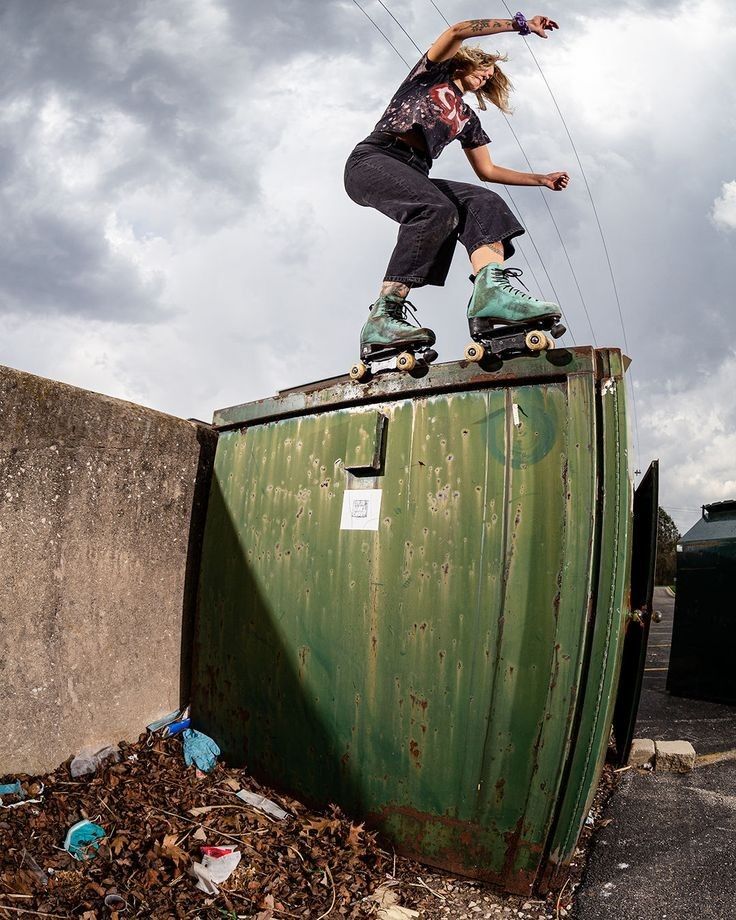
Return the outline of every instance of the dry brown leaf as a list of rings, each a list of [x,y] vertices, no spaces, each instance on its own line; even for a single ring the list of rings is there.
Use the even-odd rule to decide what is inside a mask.
[[[364,832],[364,824],[362,823],[358,825],[351,824],[347,840],[348,845],[355,849],[361,848],[363,844],[362,845],[361,837]]]
[[[323,833],[328,830],[331,831],[337,831],[340,827],[340,821],[337,819],[319,818],[308,821],[304,826],[308,830],[315,830],[318,835]]]

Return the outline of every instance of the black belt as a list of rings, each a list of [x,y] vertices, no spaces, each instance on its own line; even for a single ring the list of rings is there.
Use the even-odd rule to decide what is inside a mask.
[[[382,143],[388,142],[399,150],[410,153],[416,156],[428,165],[432,162],[425,151],[412,145],[393,134],[386,132],[375,131],[365,139],[364,143],[370,143],[374,141]]]

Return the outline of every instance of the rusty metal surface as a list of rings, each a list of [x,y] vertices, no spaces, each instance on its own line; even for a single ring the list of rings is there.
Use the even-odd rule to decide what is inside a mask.
[[[505,366],[503,378],[461,365],[441,365],[419,381],[390,374],[367,387],[332,382],[217,414],[218,425],[235,425],[221,433],[203,557],[193,699],[195,722],[217,739],[227,758],[315,803],[335,802],[375,823],[398,848],[427,862],[528,893],[551,855],[554,865],[570,858],[606,748],[625,597],[629,506],[624,405],[620,354],[576,349],[565,366],[520,359]],[[382,489],[378,530],[341,530],[343,495],[355,489]]]
[[[381,374],[365,383],[352,382],[348,376],[317,381],[306,386],[283,391],[276,396],[215,411],[213,421],[217,427],[226,428],[331,408],[364,405],[385,399],[427,395],[434,393],[492,387],[512,382],[532,383],[567,379],[572,374],[595,374],[595,353],[589,346],[540,352],[536,355],[502,362],[498,361],[486,366],[464,361],[435,364],[411,374]]]

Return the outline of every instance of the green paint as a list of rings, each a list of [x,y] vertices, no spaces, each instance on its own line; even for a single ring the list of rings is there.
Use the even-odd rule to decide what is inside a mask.
[[[419,327],[407,321],[406,317],[407,307],[404,299],[390,295],[381,295],[371,307],[368,319],[362,328],[360,336],[360,346],[372,345],[383,346],[410,344],[420,344],[432,345],[435,341],[434,331],[424,327]]]
[[[217,414],[222,418],[251,415],[253,423],[221,433],[203,553],[193,700],[195,723],[217,739],[228,761],[246,764],[255,774],[316,803],[338,802],[353,815],[370,817],[399,848],[427,861],[528,893],[552,853],[552,866],[569,861],[605,752],[618,665],[628,571],[629,491],[626,463],[623,387],[618,354],[580,349],[565,369],[531,358],[514,361],[507,380],[445,365],[435,380],[438,392],[413,378],[386,375],[369,404],[350,406],[352,386],[332,384]],[[345,488],[381,488],[381,520],[378,532],[339,530]],[[617,381],[604,397],[599,392],[603,371]]]
[[[475,277],[472,295],[467,310],[468,318],[487,318],[510,324],[528,322],[533,319],[560,315],[560,307],[554,303],[541,301],[514,287],[511,282],[516,276],[499,264],[490,264],[480,270]]]

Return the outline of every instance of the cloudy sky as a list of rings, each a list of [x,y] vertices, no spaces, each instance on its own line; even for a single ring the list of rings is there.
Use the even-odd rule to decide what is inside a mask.
[[[351,0],[5,0],[0,7],[0,50],[3,66],[0,147],[0,362],[184,416],[210,419],[213,409],[272,394],[278,389],[345,372],[357,355],[358,333],[394,242],[394,224],[348,200],[341,183],[344,160],[354,144],[370,131],[407,68]],[[631,2],[567,0],[561,8],[525,9],[557,18],[561,27],[549,40],[530,42],[565,118],[587,176],[605,234],[623,314],[638,415],[638,467],[659,456],[662,463],[662,502],[683,530],[697,519],[700,503],[736,497],[736,325],[733,296],[736,234],[736,12],[727,0]],[[526,236],[519,260],[533,291],[549,298],[556,289],[575,343],[623,347],[624,335],[595,215],[565,128],[525,43],[515,34],[481,39],[485,47],[510,53],[506,69],[516,86],[512,124],[524,154],[499,112],[482,113],[496,163],[525,170],[524,153],[536,171],[569,170],[573,180],[567,193],[513,188],[513,199],[542,259]],[[415,292],[423,321],[437,330],[441,360],[459,359],[467,339],[468,266],[460,247],[447,286]],[[445,28],[431,0],[384,0],[422,50]],[[412,64],[418,52],[377,0],[359,1]],[[502,5],[435,0],[450,21],[507,13]],[[434,166],[434,175],[473,180],[459,145],[453,143]],[[566,246],[566,256],[545,204],[545,195]]]

